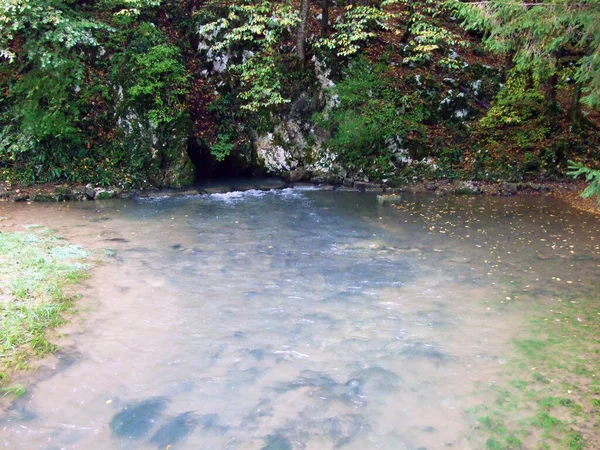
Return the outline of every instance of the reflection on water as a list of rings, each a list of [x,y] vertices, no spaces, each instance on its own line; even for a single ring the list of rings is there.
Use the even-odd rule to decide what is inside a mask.
[[[379,208],[373,195],[309,190],[256,191],[137,202],[116,201],[65,205],[2,205],[0,213],[16,223],[34,222],[47,225],[75,241],[101,250],[107,263],[97,269],[85,296],[97,302],[86,316],[85,332],[73,337],[75,355],[13,404],[0,421],[0,442],[8,448],[41,449],[173,448],[206,449],[396,449],[481,448],[481,444],[468,438],[472,425],[464,411],[482,400],[473,393],[480,383],[492,383],[508,352],[507,339],[519,334],[532,303],[539,305],[568,290],[589,294],[595,287],[594,270],[600,261],[595,225],[574,211],[564,214],[565,205],[546,198],[447,198],[409,196],[400,208]]]

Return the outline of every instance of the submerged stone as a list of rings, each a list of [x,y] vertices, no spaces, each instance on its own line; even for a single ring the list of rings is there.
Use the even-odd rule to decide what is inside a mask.
[[[253,349],[249,351],[249,354],[258,360],[263,360],[265,355],[265,351],[262,349]]]
[[[360,395],[360,391],[362,384],[361,380],[354,378],[350,378],[346,383],[338,383],[328,375],[322,372],[309,370],[301,371],[301,376],[288,383],[282,383],[275,388],[275,392],[282,393],[306,387],[311,388],[321,397],[332,399],[336,399],[345,402],[351,401]]]
[[[192,412],[185,412],[173,418],[160,427],[158,431],[154,435],[151,440],[152,443],[157,444],[159,448],[164,448],[174,443],[184,439],[195,429],[199,422],[198,416]]]
[[[449,360],[450,358],[447,354],[441,351],[432,345],[425,344],[421,343],[417,343],[405,347],[404,349],[400,351],[401,355],[409,359],[416,359],[420,358],[433,360],[439,362],[443,362]]]
[[[396,374],[386,369],[377,366],[359,370],[351,374],[351,380],[358,380],[360,391],[366,394],[372,394],[376,392],[388,392],[397,388],[402,379]]]
[[[292,445],[288,438],[282,435],[278,434],[269,436],[265,439],[265,446],[263,446],[261,450],[292,450]]]
[[[6,420],[10,421],[12,420],[20,422],[28,422],[34,420],[39,416],[36,413],[25,407],[18,407],[14,407],[9,410],[7,415]],[[5,420],[0,420],[0,421],[4,422]]]
[[[203,429],[212,431],[223,434],[228,431],[228,427],[224,426],[219,423],[219,414],[214,413],[207,414],[198,416],[198,422],[203,428]]]
[[[160,397],[155,398],[151,398],[127,405],[127,406],[113,417],[110,423],[110,428],[115,436],[131,439],[138,439],[143,437],[151,428],[156,420],[161,414],[167,406],[167,399]]]
[[[316,387],[328,391],[338,384],[333,379],[323,372],[308,370],[301,371],[301,376],[288,383],[281,383],[275,388],[275,392],[282,393],[306,387]]]
[[[323,421],[323,426],[328,428],[328,434],[335,443],[336,448],[346,445],[359,435],[366,426],[362,417],[358,415],[345,415],[338,417],[330,418]]]

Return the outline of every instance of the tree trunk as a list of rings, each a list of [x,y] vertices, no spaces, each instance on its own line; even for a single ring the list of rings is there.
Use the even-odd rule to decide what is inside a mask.
[[[321,0],[322,2],[322,10],[321,31],[321,35],[322,37],[326,37],[328,33],[329,11],[329,0]]]
[[[581,110],[581,86],[579,82],[575,82],[573,92],[571,104],[569,110],[569,118],[572,123],[578,127],[580,127],[582,123],[583,116]]]
[[[554,73],[549,79],[547,83],[546,90],[546,99],[552,108],[556,105],[557,97],[558,74]]]
[[[502,67],[501,79],[504,84],[507,81],[509,72],[513,69],[514,65],[514,52],[510,51],[506,54],[504,66]]]
[[[558,73],[560,69],[560,52],[555,50],[552,54],[554,65],[554,72],[549,79],[546,85],[546,99],[553,110],[557,110],[557,89],[559,80]]]
[[[301,6],[300,17],[300,23],[298,28],[297,37],[297,44],[296,48],[297,52],[297,58],[301,67],[304,67],[305,62],[306,58],[306,41],[308,26],[309,9],[310,5],[310,0],[302,0]]]

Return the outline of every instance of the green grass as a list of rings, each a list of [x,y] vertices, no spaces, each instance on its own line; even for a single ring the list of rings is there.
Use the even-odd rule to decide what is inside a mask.
[[[72,297],[64,292],[65,286],[79,281],[86,276],[87,266],[84,262],[88,254],[80,247],[67,243],[59,236],[55,235],[44,229],[29,227],[27,232],[0,232],[0,395],[22,395],[22,387],[12,387],[8,385],[15,371],[28,368],[28,364],[33,356],[41,357],[56,350],[56,346],[48,341],[48,331],[64,323],[63,313],[72,305]]]
[[[504,450],[525,448],[582,450],[598,448],[600,423],[600,305],[595,298],[582,294],[575,298],[563,298],[550,308],[539,308],[530,321],[526,338],[513,341],[514,355],[507,363],[497,383],[482,391],[493,398],[491,402],[470,411],[478,423],[474,434],[491,450]]]

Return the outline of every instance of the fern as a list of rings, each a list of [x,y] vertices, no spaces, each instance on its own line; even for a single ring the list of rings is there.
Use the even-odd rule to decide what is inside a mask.
[[[588,185],[582,193],[581,198],[589,198],[595,195],[598,201],[599,209],[600,207],[600,169],[592,169],[585,166],[581,163],[578,163],[573,161],[569,161],[568,170],[567,174],[575,178],[585,174],[585,179]]]

